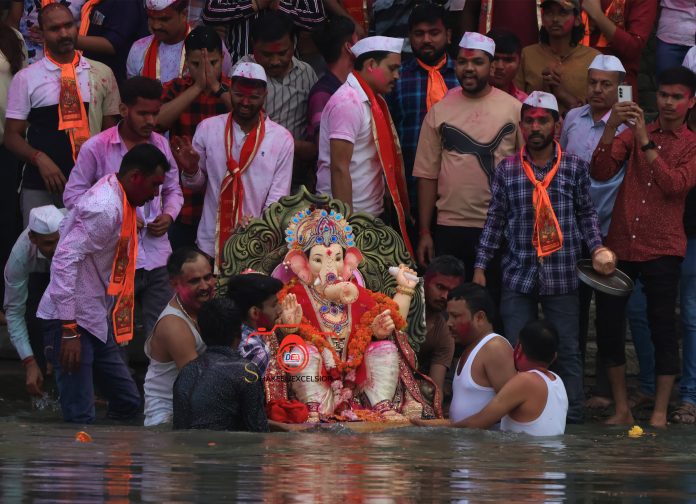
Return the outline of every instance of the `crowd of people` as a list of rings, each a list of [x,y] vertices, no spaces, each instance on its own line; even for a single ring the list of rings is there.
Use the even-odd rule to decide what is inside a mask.
[[[267,417],[262,380],[272,356],[258,331],[298,306],[278,299],[281,281],[255,272],[229,278],[226,296],[215,296],[226,241],[273,203],[302,187],[337,199],[394,227],[424,274],[427,335],[418,352],[418,368],[429,377],[422,390],[449,406],[448,420],[413,419],[414,424],[503,429],[539,435],[562,434],[566,424],[583,422],[587,406],[614,404],[609,424],[631,424],[636,403],[653,403],[651,426],[696,422],[696,133],[696,7],[692,0],[450,0],[446,5],[398,1],[364,16],[334,0],[11,0],[0,28],[0,206],[5,317],[11,339],[25,367],[27,392],[40,395],[47,370],[54,375],[65,421],[87,424],[95,420],[95,389],[107,400],[109,417],[124,420],[145,413],[144,425],[263,431],[278,425]],[[588,258],[599,275],[611,275],[617,267],[636,282],[630,298],[598,292],[578,281],[576,263]],[[656,26],[656,118],[639,99],[638,76],[642,54]],[[586,400],[583,379],[593,293],[595,297],[599,381],[593,396]],[[142,346],[149,363],[142,397],[121,347],[129,343]],[[629,394],[626,381],[626,320],[641,364],[639,389]],[[679,405],[670,408],[671,393],[679,375]]]

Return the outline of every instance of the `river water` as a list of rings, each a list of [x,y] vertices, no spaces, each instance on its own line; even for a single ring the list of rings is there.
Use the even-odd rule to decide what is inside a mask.
[[[189,432],[98,424],[82,428],[61,423],[54,411],[28,412],[6,402],[0,406],[0,502],[47,502],[86,503],[139,501],[150,502],[323,502],[327,503],[484,502],[632,502],[636,500],[652,502],[696,501],[696,427],[672,426],[637,439],[629,438],[625,429],[597,425],[572,426],[564,437],[538,438],[495,432],[407,427],[375,434],[357,434],[338,426],[331,431],[263,434],[199,431]],[[75,433],[84,428],[93,438],[92,443],[75,442]]]

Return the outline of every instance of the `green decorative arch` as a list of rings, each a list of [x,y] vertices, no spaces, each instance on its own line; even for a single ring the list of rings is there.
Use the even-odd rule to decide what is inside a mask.
[[[379,219],[365,213],[351,213],[348,204],[324,194],[320,195],[310,194],[303,185],[296,194],[282,198],[265,210],[261,218],[252,220],[247,227],[234,233],[225,244],[220,275],[218,281],[218,292],[224,294],[229,277],[247,269],[269,274],[281,263],[287,251],[284,233],[293,214],[309,207],[320,207],[342,213],[353,228],[356,246],[365,257],[358,268],[364,279],[366,288],[391,296],[395,294],[396,280],[388,273],[388,268],[403,263],[415,269],[415,262],[408,252],[399,233]],[[425,302],[421,282],[412,301],[408,320],[409,324],[408,332],[411,345],[417,352],[425,338]]]

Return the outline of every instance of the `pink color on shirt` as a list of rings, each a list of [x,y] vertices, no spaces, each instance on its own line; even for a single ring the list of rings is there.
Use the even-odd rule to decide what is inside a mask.
[[[63,194],[63,200],[66,207],[71,210],[82,196],[99,180],[106,175],[118,172],[123,158],[128,151],[120,136],[117,125],[91,138],[82,146],[75,165],[71,172]],[[153,221],[162,213],[169,214],[175,220],[183,204],[183,198],[179,181],[177,165],[172,155],[167,139],[160,134],[152,133],[149,142],[163,152],[169,162],[170,166],[161,189],[161,195],[137,209],[137,215],[147,224]],[[159,237],[151,236],[145,227],[139,232],[139,245],[137,267],[149,270],[165,266],[168,258],[172,251],[167,234]]]

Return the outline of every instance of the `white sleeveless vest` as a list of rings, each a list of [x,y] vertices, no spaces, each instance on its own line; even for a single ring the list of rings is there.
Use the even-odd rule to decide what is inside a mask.
[[[481,411],[493,398],[497,392],[491,387],[484,387],[475,383],[471,375],[471,371],[472,365],[479,351],[492,339],[498,337],[503,338],[499,334],[492,333],[483,338],[473,349],[467,359],[462,369],[461,373],[457,374],[455,369],[455,375],[453,381],[453,397],[449,412],[449,417],[452,422],[458,422]]]
[[[507,415],[501,420],[501,431],[522,432],[534,436],[554,436],[564,434],[566,422],[566,417],[568,409],[568,400],[564,384],[561,378],[553,372],[554,380],[549,379],[544,372],[536,370],[531,370],[527,372],[535,373],[543,378],[546,384],[548,390],[547,401],[544,409],[537,419],[530,422],[517,422]]]
[[[145,403],[144,407],[145,419],[144,423],[145,427],[171,422],[173,413],[173,386],[178,374],[178,370],[174,361],[166,362],[159,362],[151,357],[151,343],[152,333],[145,342],[144,351],[149,360],[149,364],[144,383],[144,389]],[[181,309],[167,305],[156,322],[153,332],[160,320],[166,316],[172,315],[180,318],[186,322],[194,335],[196,350],[199,355],[204,352],[206,347],[196,327]]]

